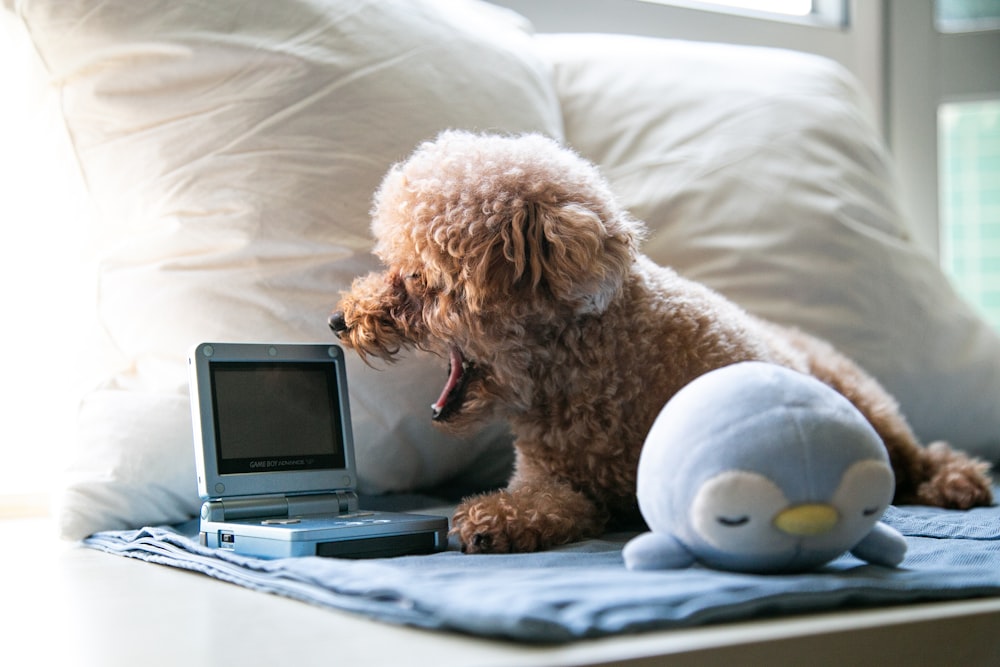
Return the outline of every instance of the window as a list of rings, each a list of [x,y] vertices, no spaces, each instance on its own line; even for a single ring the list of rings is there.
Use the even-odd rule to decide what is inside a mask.
[[[888,31],[886,62],[888,137],[901,187],[904,212],[912,225],[916,239],[931,253],[935,254],[960,291],[985,314],[991,311],[990,265],[994,276],[1000,279],[1000,266],[995,265],[986,241],[992,233],[987,204],[996,186],[988,185],[986,152],[990,149],[988,110],[979,103],[1000,98],[996,64],[1000,62],[1000,31],[988,27],[1000,13],[998,0],[887,0],[885,21]]]
[[[1000,29],[1000,0],[935,0],[935,22],[937,30],[944,33],[955,33],[994,30]]]
[[[1000,331],[1000,100],[943,104],[939,113],[939,151],[942,267],[952,276],[957,288],[971,303],[976,304],[987,319]]]
[[[942,265],[952,276],[960,292],[980,308],[989,321],[1000,331],[1000,100],[944,103],[938,114]],[[935,23],[938,31],[944,33],[968,33],[1000,30],[1000,0],[938,0],[935,4]]]
[[[813,0],[702,0],[701,4],[708,5],[715,5],[729,8],[751,10],[762,12],[782,14],[792,16],[807,16],[813,11]],[[666,4],[671,4],[671,0],[652,0]]]
[[[714,11],[730,12],[747,16],[777,20],[796,21],[838,27],[847,26],[846,0],[641,0],[647,2]]]

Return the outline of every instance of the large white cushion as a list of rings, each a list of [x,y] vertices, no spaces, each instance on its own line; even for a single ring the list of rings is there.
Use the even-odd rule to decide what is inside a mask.
[[[538,37],[555,66],[556,86],[563,109],[566,141],[601,166],[625,205],[652,228],[644,249],[652,258],[724,293],[754,313],[821,335],[862,364],[896,396],[918,434],[926,441],[942,439],[994,461],[1000,460],[1000,339],[958,296],[933,260],[916,245],[901,214],[888,158],[858,86],[842,68],[821,58],[786,51],[618,36],[559,35]]]
[[[197,512],[185,358],[190,346],[204,340],[332,341],[326,317],[352,278],[374,268],[369,230],[370,197],[390,165],[445,128],[543,133],[561,138],[561,119],[546,63],[536,55],[526,23],[513,13],[473,1],[314,0],[177,2],[173,0],[22,0],[16,6],[59,93],[74,150],[100,214],[94,234],[100,265],[98,305],[101,325],[116,354],[105,360],[106,381],[83,400],[78,451],[60,505],[62,535],[76,539],[98,530],[179,521]],[[464,474],[472,484],[502,482],[510,443],[504,429],[495,426],[462,441],[445,438],[430,425],[429,410],[447,368],[437,359],[410,360],[380,374],[350,356],[351,401],[362,490],[369,493],[426,488]]]

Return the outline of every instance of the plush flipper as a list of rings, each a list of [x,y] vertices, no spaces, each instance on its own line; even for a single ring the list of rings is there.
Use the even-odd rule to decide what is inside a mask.
[[[658,533],[647,532],[635,537],[626,544],[623,550],[623,557],[627,568],[635,570],[645,570],[676,569],[688,567],[694,563],[694,559],[690,552],[678,541],[669,535]]]
[[[905,539],[898,531],[884,523],[878,522],[873,527],[870,533],[850,551],[854,556],[873,564],[894,567],[898,566],[904,559],[907,549],[907,545]]]

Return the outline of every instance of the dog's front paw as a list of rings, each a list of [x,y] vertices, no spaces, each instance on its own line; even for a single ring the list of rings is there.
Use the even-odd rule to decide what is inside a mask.
[[[501,553],[537,551],[588,537],[595,537],[601,533],[607,520],[606,516],[581,494],[565,486],[555,485],[534,488],[523,486],[513,490],[504,490],[468,499],[459,505],[453,517],[451,534],[458,537],[463,553]]]
[[[508,492],[503,491],[470,499],[459,505],[453,517],[451,534],[458,537],[463,553],[502,553],[532,551],[539,549],[537,538],[524,526],[519,525],[519,514]]]

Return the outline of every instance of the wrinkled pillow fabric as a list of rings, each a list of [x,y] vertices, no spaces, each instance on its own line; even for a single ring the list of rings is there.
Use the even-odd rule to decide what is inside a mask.
[[[568,143],[601,166],[623,204],[652,229],[643,250],[655,260],[718,290],[758,315],[803,329],[828,340],[871,372],[895,395],[918,435],[926,442],[941,439],[993,461],[1000,461],[1000,341],[994,331],[958,296],[934,261],[913,240],[899,207],[891,165],[864,98],[853,78],[833,62],[814,56],[782,50],[604,35],[540,35],[538,40],[552,60]]]
[[[372,194],[390,165],[445,128],[543,133],[561,139],[561,120],[547,65],[534,51],[529,25],[515,13],[471,0],[320,0],[175,2],[171,0],[22,0],[16,7],[59,94],[67,129],[99,216],[92,236],[100,260],[98,305],[100,325],[114,352],[104,361],[107,380],[83,401],[78,450],[59,504],[62,535],[75,540],[96,531],[178,521],[198,511],[187,400],[186,352],[199,341],[333,341],[325,318],[353,278],[374,268],[368,215]],[[503,482],[510,454],[506,429],[495,425],[460,441],[445,437],[430,425],[429,408],[447,367],[439,360],[413,357],[384,372],[367,368],[351,354],[349,377],[361,491],[375,493],[428,488],[464,474],[469,484]]]

